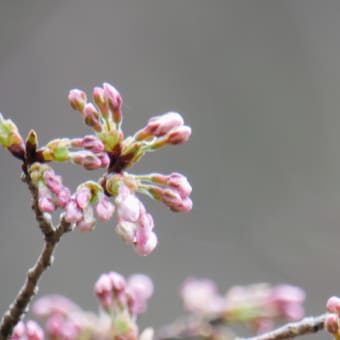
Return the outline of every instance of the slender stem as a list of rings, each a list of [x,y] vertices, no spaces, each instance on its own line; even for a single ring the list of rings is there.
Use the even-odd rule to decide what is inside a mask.
[[[237,338],[237,340],[275,340],[290,339],[298,336],[315,333],[319,331],[324,329],[324,322],[327,314],[325,314],[315,317],[307,317],[297,322],[287,324],[277,329],[270,332],[253,337],[247,338]]]
[[[327,314],[323,314],[315,317],[307,317],[297,322],[289,323],[282,326],[274,330],[254,337],[242,338],[233,336],[230,329],[223,327],[221,330],[221,326],[226,322],[219,318],[210,320],[184,319],[180,319],[173,323],[162,328],[158,333],[157,340],[178,340],[199,339],[199,338],[207,340],[214,339],[254,340],[279,340],[290,339],[299,336],[315,333],[324,329],[324,322]]]
[[[23,181],[27,183],[33,199],[32,208],[35,212],[35,216],[45,240],[43,248],[35,264],[28,270],[24,284],[18,293],[12,304],[11,304],[1,320],[0,325],[0,340],[6,340],[12,333],[13,329],[23,315],[27,310],[32,297],[38,292],[38,282],[43,272],[53,263],[53,254],[58,243],[62,235],[70,230],[70,223],[66,222],[62,217],[57,228],[54,228],[51,222],[44,215],[40,210],[38,204],[38,191],[24,167]]]

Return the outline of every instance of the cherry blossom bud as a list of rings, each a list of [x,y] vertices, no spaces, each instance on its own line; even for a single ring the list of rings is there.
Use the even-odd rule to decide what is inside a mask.
[[[135,222],[131,222],[118,218],[118,222],[115,229],[117,234],[126,242],[130,244],[134,243],[136,239],[136,231],[138,226]]]
[[[77,164],[82,165],[85,169],[90,170],[94,170],[98,169],[102,167],[102,160],[99,155],[101,154],[94,154],[90,152],[80,151],[72,154],[72,161]]]
[[[325,329],[331,334],[337,336],[339,336],[340,332],[339,318],[337,314],[336,314],[330,313],[332,314],[328,314],[325,319],[324,324]]]
[[[114,212],[114,205],[109,201],[107,199],[104,195],[102,198],[100,198],[96,206],[95,205],[96,212],[98,216],[101,221],[105,222],[110,220]]]
[[[112,306],[113,301],[112,298],[112,283],[110,278],[108,274],[102,274],[98,279],[95,285],[94,291],[104,309],[109,310]]]
[[[75,201],[76,201],[79,208],[83,209],[89,205],[90,200],[92,196],[92,194],[90,190],[87,186],[82,186],[76,191],[75,196]]]
[[[117,210],[118,216],[122,219],[126,221],[132,222],[136,222],[139,217],[140,213],[140,202],[138,198],[133,194],[129,194],[126,198],[122,198],[118,195],[116,199]]]
[[[104,92],[103,88],[99,87],[95,87],[93,90],[93,99],[95,103],[99,108],[104,118],[107,118],[109,114],[109,111],[107,103],[104,97]]]
[[[55,206],[51,198],[52,197],[43,196],[38,199],[38,203],[39,209],[43,212],[49,213],[53,213],[55,210]]]
[[[77,111],[82,112],[87,101],[87,97],[85,92],[79,89],[73,89],[69,92],[68,99],[70,104],[73,109]]]
[[[131,314],[136,315],[140,315],[146,310],[147,304],[148,299],[152,296],[154,288],[151,279],[147,276],[143,274],[135,274],[130,276],[127,283],[128,287],[128,291],[132,294],[132,302],[130,306],[130,310]]]
[[[158,243],[158,239],[156,234],[152,231],[151,232],[143,233],[137,233],[137,240],[135,245],[135,249],[136,253],[143,256],[147,256],[148,255],[154,251]]]
[[[81,220],[77,222],[76,227],[77,230],[80,231],[84,232],[91,231],[95,228],[95,220],[93,214],[93,210],[92,206],[87,206],[82,210],[83,216]]]
[[[83,216],[82,212],[74,199],[73,199],[69,201],[65,208],[65,221],[71,223],[75,223],[81,220]]]
[[[57,195],[56,200],[56,204],[61,208],[65,208],[65,207],[69,201],[71,197],[71,194],[70,189],[64,186],[63,186]]]
[[[100,122],[99,114],[96,109],[92,103],[87,103],[84,108],[83,113],[84,120],[85,124],[93,128],[95,131],[100,132],[102,129]]]
[[[329,298],[326,305],[327,309],[327,311],[331,313],[335,313],[339,315],[340,315],[340,298],[336,296],[333,296]]]
[[[33,320],[29,320],[26,324],[26,334],[27,340],[43,340],[44,338],[44,333],[40,326],[34,321]]]
[[[192,191],[192,188],[186,177],[179,173],[173,173],[168,176],[167,181],[167,185],[168,185],[173,189],[177,190],[177,191],[180,195],[182,198],[186,197],[190,195]]]
[[[116,293],[124,291],[126,287],[126,281],[124,277],[120,274],[116,272],[109,272],[108,275],[110,279],[112,286],[113,289]]]
[[[111,84],[107,83],[103,83],[104,98],[105,98],[112,112],[113,116],[113,121],[117,124],[119,124],[122,120],[121,105],[122,107],[122,98],[119,92]]]
[[[179,127],[174,129],[170,131],[167,135],[167,142],[170,144],[176,145],[178,144],[182,144],[188,141],[191,135],[191,128],[188,126],[181,126]]]
[[[58,195],[59,193],[62,189],[63,188],[61,176],[56,175],[53,170],[48,171],[44,172],[44,176],[43,174],[45,184],[50,191],[54,194]]]
[[[224,300],[218,293],[216,283],[209,279],[202,279],[188,278],[183,284],[180,291],[181,295],[185,308],[191,312],[202,314],[212,314],[217,313],[222,311],[224,307]]]
[[[61,295],[50,295],[39,298],[33,305],[33,313],[37,316],[45,318],[53,314],[60,314],[64,315],[75,312],[80,310],[79,306],[77,305],[69,299]]]
[[[159,137],[166,135],[169,131],[175,128],[177,128],[183,125],[184,121],[182,117],[179,113],[175,112],[168,112],[168,113],[150,118],[147,124],[145,129],[146,131],[154,136]]]
[[[13,332],[10,338],[8,339],[13,340],[19,340],[23,338],[25,334],[25,325],[23,321],[19,321],[16,325],[13,330]]]

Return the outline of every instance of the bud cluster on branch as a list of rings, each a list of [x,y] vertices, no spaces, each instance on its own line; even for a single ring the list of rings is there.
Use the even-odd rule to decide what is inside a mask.
[[[235,324],[241,324],[257,335],[250,340],[280,340],[316,332],[325,328],[336,340],[340,340],[340,297],[331,297],[327,303],[327,313],[318,317],[303,318],[305,293],[300,287],[284,284],[273,286],[265,283],[233,287],[221,295],[212,280],[188,278],[181,286],[181,297],[188,316],[164,327],[157,332],[150,328],[140,332],[137,323],[138,317],[144,313],[154,289],[151,279],[143,274],[134,274],[127,278],[116,272],[102,273],[95,284],[94,290],[99,302],[99,313],[94,313],[86,311],[69,299],[60,295],[52,295],[39,298],[33,305],[32,313],[44,323],[43,329],[36,321],[22,321],[32,299],[38,290],[38,282],[42,274],[53,262],[55,248],[64,234],[74,230],[83,232],[92,231],[96,225],[96,221],[109,222],[116,213],[115,229],[118,235],[140,255],[149,255],[156,247],[158,242],[153,218],[139,198],[140,193],[161,202],[174,212],[190,212],[193,204],[191,198],[192,187],[185,176],[177,172],[162,174],[153,172],[146,174],[136,174],[128,172],[147,152],[152,152],[167,145],[179,145],[188,141],[192,132],[179,113],[170,112],[150,118],[144,127],[130,136],[125,136],[122,128],[123,116],[122,107],[123,101],[119,92],[109,82],[93,89],[91,102],[84,91],[77,89],[70,90],[68,97],[71,107],[80,113],[84,122],[93,132],[79,137],[53,139],[43,146],[39,146],[37,133],[32,129],[24,139],[13,121],[0,115],[0,144],[22,162],[22,180],[27,184],[32,196],[32,207],[39,227],[44,237],[44,246],[35,264],[28,270],[25,282],[13,302],[4,313],[0,323],[0,340],[106,340],[184,340],[195,339],[218,340],[235,338],[231,326]],[[81,182],[73,191],[63,183],[63,178],[54,171],[53,162],[70,162],[87,170],[103,170],[102,177]],[[278,322],[290,322],[280,328],[272,330]],[[53,220],[58,220],[57,226],[53,224]]]

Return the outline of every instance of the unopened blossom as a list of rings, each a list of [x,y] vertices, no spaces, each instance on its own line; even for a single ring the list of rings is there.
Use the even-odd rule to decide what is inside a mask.
[[[180,293],[184,304],[184,307],[191,312],[199,314],[214,314],[218,313],[222,311],[224,306],[224,300],[218,292],[217,286],[212,280],[208,279],[199,279],[189,278],[182,284]]]
[[[154,289],[153,284],[151,280],[147,275],[141,274],[134,274],[128,278],[127,284],[127,288],[131,296],[131,300],[129,304],[129,307],[132,314],[137,315],[141,314],[145,311],[147,306],[147,302],[153,294]]]
[[[73,109],[78,111],[82,112],[87,101],[87,97],[85,92],[79,89],[73,89],[69,92],[68,99],[70,104]]]
[[[105,221],[109,221],[111,218],[114,212],[114,205],[104,196],[102,197],[101,197],[95,207],[96,211],[97,214],[99,219],[104,222]]]
[[[80,310],[79,306],[69,299],[61,295],[49,295],[37,299],[37,301],[33,304],[32,309],[34,314],[39,317],[47,317],[53,314],[59,314],[66,315]]]
[[[98,107],[99,108],[102,115],[105,119],[107,119],[109,114],[109,111],[106,99],[104,97],[104,89],[101,87],[95,86],[97,87],[94,87],[92,95],[95,103]]]
[[[340,317],[340,298],[336,296],[331,296],[327,301],[326,305],[327,311],[331,313],[335,313],[339,315]]]
[[[338,315],[333,313],[327,314],[324,322],[324,326],[328,333],[329,333],[335,336],[336,339],[339,339],[340,335],[340,321]]]
[[[147,133],[157,137],[160,137],[166,135],[169,131],[173,129],[184,125],[184,121],[182,117],[179,113],[175,112],[169,112],[164,114],[150,118],[147,124],[145,129],[144,129]]]
[[[81,210],[77,203],[74,199],[70,199],[65,208],[65,221],[71,223],[75,223],[81,220],[83,215]]]
[[[96,131],[98,131],[98,132],[102,130],[102,126],[100,120],[99,114],[97,111],[95,107],[92,103],[88,103],[84,106],[84,110],[82,111],[85,124],[91,127]]]
[[[12,340],[44,340],[44,333],[40,326],[34,321],[30,320],[25,323],[24,321],[20,321],[14,328],[13,333],[9,339]]]

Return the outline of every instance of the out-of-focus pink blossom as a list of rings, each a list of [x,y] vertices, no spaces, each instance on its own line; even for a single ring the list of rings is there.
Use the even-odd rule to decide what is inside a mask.
[[[303,303],[305,299],[305,292],[299,287],[294,286],[290,285],[278,285],[272,289],[271,294],[271,302],[275,305],[278,312],[285,319],[293,321],[298,320],[302,318],[304,314]]]
[[[331,296],[327,301],[326,305],[327,311],[331,313],[335,313],[339,315],[340,315],[340,298],[336,296]]]
[[[46,331],[50,338],[52,339],[73,340],[77,339],[80,330],[77,324],[70,319],[66,318],[63,316],[59,314],[55,314],[50,317],[47,321],[46,327]]]
[[[53,314],[60,314],[65,315],[80,310],[79,306],[69,299],[61,295],[49,295],[40,298],[34,303],[32,308],[33,312],[36,316],[45,318]]]
[[[8,339],[13,340],[19,340],[23,338],[25,334],[25,323],[23,321],[19,321],[15,327],[14,326],[13,332],[10,338]]]
[[[202,279],[188,278],[182,285],[180,293],[184,304],[184,307],[188,310],[194,313],[203,314],[214,314],[218,313],[222,311],[224,307],[224,300],[218,293],[217,286],[212,280],[208,279]]]
[[[26,324],[26,334],[27,340],[43,340],[44,338],[44,333],[40,326],[34,321],[33,320],[29,320]]]
[[[340,323],[338,315],[333,313],[327,314],[324,322],[325,328],[330,334],[337,336],[337,338],[339,337],[340,333]]]
[[[128,278],[127,288],[131,295],[132,299],[130,305],[130,309],[132,314],[137,315],[142,314],[146,309],[148,299],[152,296],[154,288],[151,279],[147,276],[143,274],[134,274]]]

